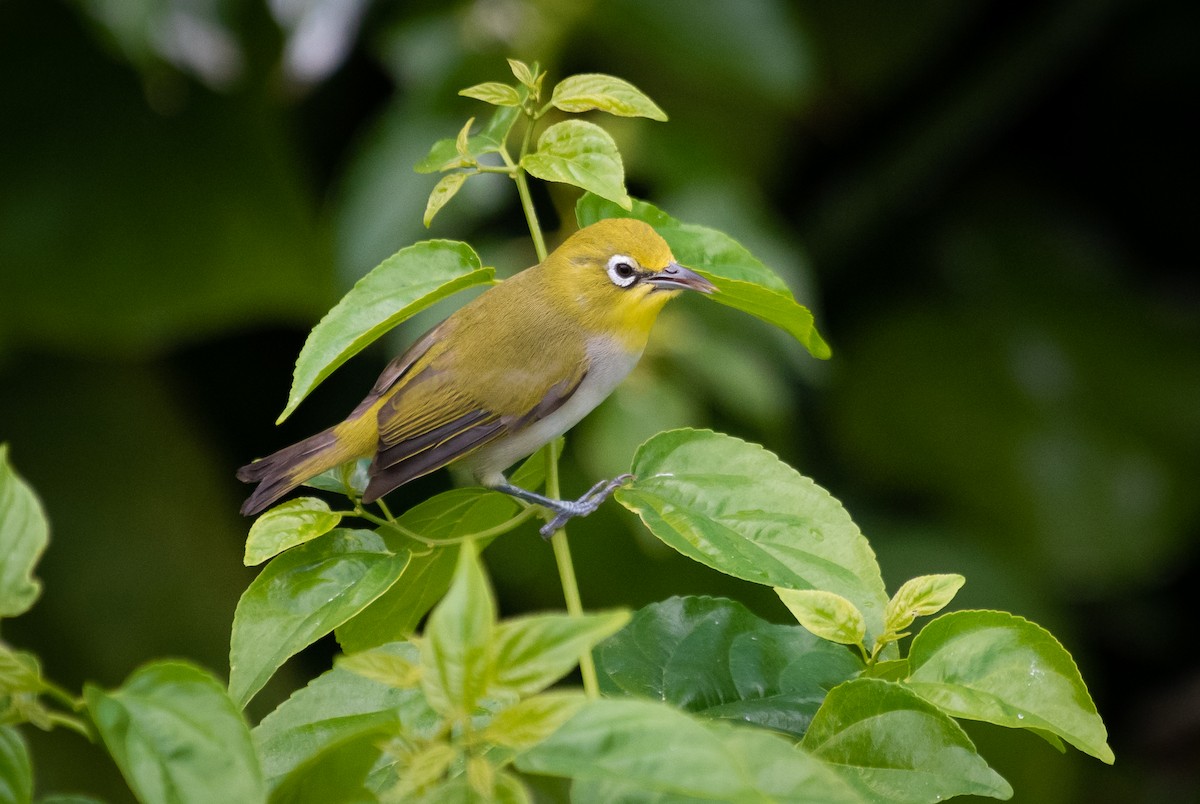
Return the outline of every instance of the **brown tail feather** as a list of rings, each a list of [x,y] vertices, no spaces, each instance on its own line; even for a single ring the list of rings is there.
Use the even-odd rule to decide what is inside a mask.
[[[239,480],[258,484],[240,510],[244,516],[257,514],[309,479],[344,462],[365,455],[374,445],[374,435],[363,430],[361,419],[350,419],[344,422],[238,469],[236,475]]]

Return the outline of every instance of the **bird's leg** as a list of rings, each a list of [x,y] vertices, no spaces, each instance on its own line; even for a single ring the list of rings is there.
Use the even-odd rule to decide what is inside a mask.
[[[593,512],[618,488],[633,478],[632,474],[625,474],[612,479],[600,481],[577,500],[557,500],[504,482],[492,488],[522,500],[545,508],[555,513],[554,517],[539,530],[544,539],[548,539],[570,519],[579,516],[585,516]]]

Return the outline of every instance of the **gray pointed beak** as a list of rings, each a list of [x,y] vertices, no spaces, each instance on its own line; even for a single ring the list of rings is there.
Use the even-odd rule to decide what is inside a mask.
[[[692,290],[704,293],[712,293],[716,288],[712,283],[697,273],[672,261],[662,270],[646,277],[645,281],[657,289],[672,290],[678,289],[685,290]]]

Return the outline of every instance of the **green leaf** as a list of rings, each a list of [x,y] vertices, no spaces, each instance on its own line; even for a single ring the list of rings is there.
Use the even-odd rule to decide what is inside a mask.
[[[46,689],[46,685],[42,678],[39,664],[36,655],[25,651],[17,651],[0,641],[0,695],[18,693],[37,693]]]
[[[458,151],[457,138],[447,138],[437,141],[431,148],[428,154],[413,167],[417,173],[432,173],[470,166],[485,155],[501,151],[513,125],[520,115],[519,107],[499,107],[480,132],[468,138],[466,146],[468,157],[464,158]]]
[[[430,226],[437,213],[459,190],[471,174],[458,172],[442,176],[432,190],[427,203],[423,218],[423,222],[426,228]]]
[[[27,611],[40,596],[41,584],[33,575],[34,569],[49,540],[49,528],[40,502],[30,486],[18,475],[9,462],[6,444],[0,444],[0,618],[17,616]]]
[[[356,736],[375,732],[383,727],[403,728],[405,734],[417,738],[433,735],[439,720],[425,702],[423,693],[417,688],[399,689],[351,672],[339,664],[293,694],[253,729],[252,736],[262,763],[263,774],[272,789],[288,774],[323,751]],[[409,643],[399,643],[377,649],[404,661],[416,664],[420,659],[416,647]]]
[[[29,804],[32,799],[32,766],[26,745],[20,733],[15,727],[8,725],[0,725],[0,804]]]
[[[507,60],[513,74],[522,84],[531,89],[535,87],[537,83],[536,72],[536,66],[532,68],[524,62],[510,58]]]
[[[867,669],[864,674],[869,677],[890,681],[902,681],[907,678],[910,673],[910,666],[907,659],[893,659],[895,660],[881,661],[876,663]]]
[[[801,342],[815,358],[827,359],[832,353],[816,329],[812,313],[796,302],[785,282],[728,235],[710,228],[681,222],[645,201],[634,200],[629,210],[595,195],[585,194],[576,205],[576,217],[581,227],[609,217],[633,217],[651,224],[669,244],[677,261],[695,270],[714,283],[720,291],[707,297],[717,302],[748,313],[784,330]]]
[[[459,548],[457,544],[434,547],[424,546],[385,527],[380,532],[391,551],[411,550],[412,556],[399,581],[363,611],[337,629],[336,636],[344,651],[353,653],[410,637],[422,618],[447,591],[457,562]],[[442,493],[404,512],[397,520],[400,525],[429,539],[454,540],[499,526],[517,513],[518,507],[512,498],[502,493],[475,488],[464,488]],[[481,549],[492,539],[480,542]]]
[[[1111,765],[1115,758],[1107,742],[1107,732],[1072,657],[1048,631],[1020,617],[1005,612],[987,611],[958,611],[942,616],[928,624],[913,640],[909,656],[911,671],[906,686],[952,715],[1013,728],[1036,729],[1056,735],[1082,751]]]
[[[923,575],[909,580],[902,585],[888,603],[885,613],[885,622],[887,630],[899,633],[910,625],[917,617],[935,614],[951,602],[959,589],[965,584],[965,577],[955,574]]]
[[[818,637],[838,644],[858,646],[862,644],[865,634],[865,622],[861,613],[849,600],[837,594],[813,589],[797,590],[776,587],[775,591],[785,605],[803,627]]]
[[[629,611],[618,610],[574,616],[554,613],[531,615],[505,620],[496,629],[494,639],[494,679],[491,692],[502,690],[513,692],[522,697],[540,692],[574,669],[578,663],[580,655],[616,632],[630,620]]]
[[[302,497],[285,502],[265,512],[252,524],[246,543],[244,562],[245,566],[255,566],[291,548],[312,540],[334,529],[341,520],[341,515],[333,512],[323,500],[311,497]]]
[[[273,559],[243,593],[235,612],[232,629],[230,655],[230,694],[240,707],[245,705],[261,688],[285,660],[351,618],[388,589],[400,577],[410,559],[408,553],[390,553],[379,536],[370,531],[338,529]]]
[[[445,240],[429,240],[402,249],[365,275],[312,330],[298,357],[288,402],[276,423],[283,422],[316,386],[346,361],[399,323],[435,303],[463,289],[494,281],[494,269],[482,267],[478,256],[467,243]]]
[[[340,494],[352,499],[361,498],[369,481],[369,466],[371,462],[371,458],[362,458],[354,461],[349,461],[342,464],[305,481],[303,485],[308,487]]]
[[[404,657],[384,647],[365,651],[339,658],[336,663],[341,668],[383,684],[403,689],[413,687],[419,682],[421,667],[418,661]]]
[[[736,601],[703,597],[677,597],[650,605],[637,612],[628,626],[598,647],[597,656],[602,690],[609,696],[624,694],[665,701],[677,707],[706,717],[728,719],[802,736],[829,689],[861,672],[862,664],[851,651],[817,638],[800,627],[772,624],[757,617]]]
[[[812,802],[860,802],[859,797],[827,766],[779,736],[760,730],[717,724],[705,724],[665,704],[644,700],[593,700],[546,740],[516,758],[515,765],[523,772],[571,777],[576,780],[572,801],[650,800],[761,801]]]
[[[505,747],[520,751],[530,748],[543,740],[559,728],[586,704],[588,699],[582,692],[549,692],[530,697],[502,710],[490,721],[481,734],[481,738],[491,744]]]
[[[107,692],[89,684],[83,693],[97,730],[137,798],[146,804],[227,801],[252,803],[265,801],[265,787],[248,728],[241,715],[221,685],[207,672],[183,662],[163,661],[143,666],[134,672],[118,690]]]
[[[920,804],[960,795],[978,795],[1004,799],[1012,797],[1012,787],[987,765],[961,727],[942,711],[897,684],[875,679],[857,679],[833,688],[800,745],[839,770],[870,801]]]
[[[367,789],[366,782],[369,773],[381,754],[380,746],[394,729],[388,726],[378,726],[373,730],[343,735],[314,754],[284,776],[272,790],[270,798],[271,804],[378,804],[379,798]]]
[[[564,183],[582,188],[625,208],[632,203],[625,190],[623,165],[616,144],[608,133],[594,124],[579,120],[568,120],[550,126],[539,136],[536,151],[522,158],[521,165],[532,175],[543,180]]]
[[[422,684],[427,700],[434,709],[447,716],[472,715],[478,701],[488,688],[491,674],[491,649],[496,620],[496,606],[490,586],[485,576],[473,542],[468,541],[461,546],[454,578],[446,595],[430,614],[421,648]]]
[[[556,108],[569,113],[577,113],[596,109],[610,114],[627,117],[644,117],[659,121],[667,121],[667,115],[647,96],[627,81],[606,74],[577,74],[564,79],[553,90],[551,102]]]
[[[479,100],[497,106],[520,106],[523,98],[516,88],[510,85],[498,82],[484,82],[459,91],[459,95]]]
[[[638,515],[655,536],[689,557],[725,573],[754,582],[793,589],[821,589],[846,597],[863,613],[869,635],[881,633],[887,596],[873,550],[845,510],[829,493],[757,445],[709,431],[682,429],[661,433],[643,444],[635,455],[631,470],[636,480],[616,492],[615,499]]]

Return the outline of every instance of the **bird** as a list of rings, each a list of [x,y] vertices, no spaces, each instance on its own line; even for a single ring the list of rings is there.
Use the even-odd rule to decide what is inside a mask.
[[[408,482],[454,462],[466,468],[479,484],[548,510],[554,515],[540,530],[546,539],[573,517],[590,514],[631,475],[601,481],[576,500],[553,499],[508,483],[504,471],[571,428],[605,399],[636,365],[647,343],[651,328],[667,301],[687,290],[710,293],[717,289],[707,278],[677,263],[668,244],[648,223],[632,218],[608,218],[579,229],[539,263],[499,282],[443,320],[387,365],[368,394],[341,423],[238,469],[238,479],[258,484],[240,509],[245,516],[259,513],[314,476],[351,460],[371,457],[362,503],[371,503]]]

